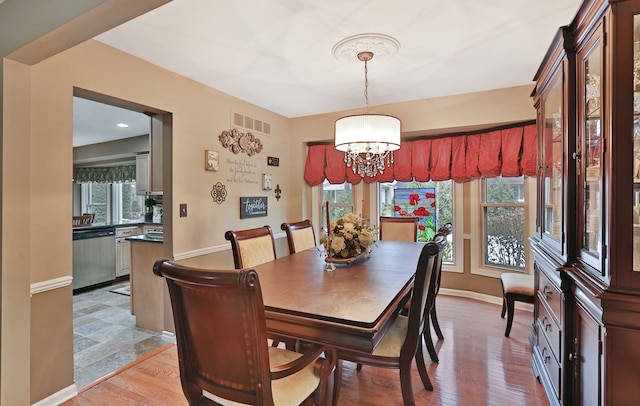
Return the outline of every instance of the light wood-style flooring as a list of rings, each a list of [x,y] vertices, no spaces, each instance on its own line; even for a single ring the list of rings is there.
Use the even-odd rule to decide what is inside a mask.
[[[439,294],[437,301],[438,315],[445,339],[436,344],[441,362],[429,364],[429,373],[434,386],[434,392],[425,391],[422,387],[417,370],[414,364],[413,382],[416,405],[546,405],[547,401],[541,386],[533,374],[531,364],[531,349],[528,338],[533,317],[531,312],[516,310],[510,338],[504,338],[505,319],[500,318],[500,306],[470,299]],[[63,405],[187,405],[180,385],[176,346],[169,344],[106,377],[91,384],[81,390],[78,396],[68,401]],[[354,363],[345,362],[339,405],[352,406],[390,406],[402,404],[398,370],[388,370],[364,366],[361,372],[356,372]]]

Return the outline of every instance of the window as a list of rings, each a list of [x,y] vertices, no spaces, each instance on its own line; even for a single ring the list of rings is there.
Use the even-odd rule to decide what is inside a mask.
[[[337,184],[335,185],[331,184],[325,179],[323,186],[323,205],[327,200],[329,204],[330,220],[337,220],[347,213],[354,212],[353,207],[353,194],[352,185],[346,182],[342,184]],[[322,209],[322,224],[327,225],[326,215],[326,211]]]
[[[81,202],[82,212],[95,214],[94,222],[99,223],[117,223],[138,222],[143,220],[144,214],[144,196],[136,194],[135,182],[123,182],[121,183],[85,183],[81,184]]]
[[[406,215],[411,216],[415,215],[420,217],[418,228],[418,241],[428,241],[432,239],[438,229],[447,223],[453,223],[454,213],[453,202],[454,204],[453,182],[449,180],[440,182],[403,182],[379,183],[379,211],[381,216],[401,216]],[[452,264],[454,256],[454,239],[447,250],[443,260]]]
[[[525,240],[525,186],[524,177],[510,178],[496,177],[498,178],[482,179],[481,195],[484,265],[515,270],[524,271],[526,263]]]

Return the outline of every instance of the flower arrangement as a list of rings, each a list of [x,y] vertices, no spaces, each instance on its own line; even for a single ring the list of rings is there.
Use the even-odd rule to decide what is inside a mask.
[[[375,227],[371,226],[363,218],[352,213],[348,213],[336,221],[331,222],[329,226],[329,236],[321,236],[321,242],[325,247],[325,252],[329,252],[329,245],[330,243],[331,256],[338,258],[352,258],[364,253],[370,252],[371,245],[375,243],[375,239],[376,232]]]

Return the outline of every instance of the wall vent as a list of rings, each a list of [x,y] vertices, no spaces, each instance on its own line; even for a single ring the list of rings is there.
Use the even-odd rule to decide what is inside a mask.
[[[272,135],[271,134],[270,124],[260,120],[247,116],[237,113],[233,112],[231,118],[232,126],[241,128],[268,135]]]

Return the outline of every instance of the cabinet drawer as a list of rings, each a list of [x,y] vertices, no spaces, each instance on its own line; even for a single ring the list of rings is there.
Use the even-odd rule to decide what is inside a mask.
[[[136,235],[138,234],[138,227],[122,227],[116,229],[116,237],[126,237]]]
[[[555,398],[559,400],[561,377],[561,366],[555,358],[545,334],[541,334],[539,340],[539,345],[537,349],[547,373],[550,381],[553,386]]]
[[[542,334],[546,336],[545,339],[550,345],[557,360],[561,360],[561,338],[562,332],[556,321],[549,312],[549,310],[543,301],[540,301],[538,308],[539,313],[538,316],[538,329]],[[544,342],[544,339],[539,341]]]
[[[539,276],[538,295],[542,302],[546,302],[547,305],[556,321],[559,326],[562,322],[561,314],[562,304],[562,300],[563,300],[561,291],[551,281],[544,272],[539,272]]]

